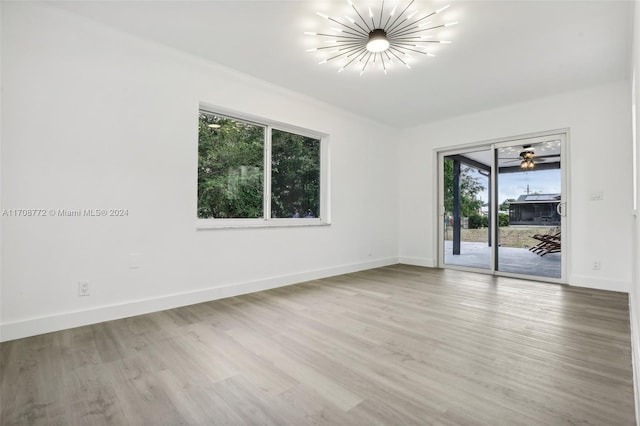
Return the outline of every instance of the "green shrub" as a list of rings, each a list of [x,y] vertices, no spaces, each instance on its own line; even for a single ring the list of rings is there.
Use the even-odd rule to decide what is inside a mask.
[[[499,223],[499,227],[505,227],[509,226],[509,215],[505,213],[499,213],[498,222]]]
[[[488,220],[487,216],[485,216],[477,214],[473,214],[469,216],[469,220],[468,224],[470,229],[476,229],[489,226],[488,225]]]

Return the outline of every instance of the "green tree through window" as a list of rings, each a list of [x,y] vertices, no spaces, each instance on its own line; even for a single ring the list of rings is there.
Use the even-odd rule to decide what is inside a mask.
[[[198,218],[258,218],[263,216],[263,201],[264,127],[223,117],[201,113],[199,121],[199,156],[198,179]]]
[[[318,217],[319,213],[320,177],[320,140],[274,129],[272,133],[272,163],[271,167],[272,179],[272,200],[271,205],[272,217]]]
[[[268,126],[201,111],[199,117],[198,198],[198,218],[207,219],[311,218],[319,216],[321,211],[320,200],[321,170],[320,166],[321,152],[321,140],[282,130],[273,129]],[[271,151],[270,166],[270,186],[265,183],[265,155]],[[269,217],[265,217],[265,203],[270,207]]]
[[[470,168],[466,166],[462,166],[460,176],[460,186],[459,190],[460,198],[460,210],[461,216],[466,217],[477,214],[484,203],[478,196],[480,192],[484,190],[484,187],[477,178],[473,177],[470,173]],[[445,211],[449,213],[453,212],[453,161],[448,158],[444,158],[444,201]]]

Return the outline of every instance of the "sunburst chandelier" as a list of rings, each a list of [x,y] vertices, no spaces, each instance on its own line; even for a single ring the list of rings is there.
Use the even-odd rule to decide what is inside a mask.
[[[332,27],[326,33],[305,32],[305,34],[318,37],[325,44],[306,50],[310,52],[322,51],[326,56],[319,64],[333,61],[342,62],[339,73],[350,66],[358,66],[361,75],[368,69],[379,66],[386,75],[388,67],[396,61],[410,69],[408,58],[415,53],[427,56],[436,56],[427,48],[434,43],[441,44],[452,43],[447,40],[438,40],[428,32],[458,24],[457,22],[435,23],[429,19],[449,8],[449,4],[424,15],[420,14],[417,9],[409,10],[416,0],[412,0],[397,14],[398,4],[386,8],[383,0],[378,11],[368,8],[368,18],[365,18],[351,0],[347,0],[355,15],[351,16],[345,15],[346,21],[317,12],[319,16],[340,26]]]

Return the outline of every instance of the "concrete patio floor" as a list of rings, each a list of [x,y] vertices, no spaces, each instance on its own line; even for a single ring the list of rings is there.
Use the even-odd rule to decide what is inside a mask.
[[[499,271],[551,278],[561,278],[561,257],[560,253],[556,253],[548,254],[542,257],[531,252],[525,248],[500,247],[498,256],[499,262]],[[490,269],[491,255],[492,248],[485,243],[467,242],[461,242],[461,255],[452,255],[452,241],[445,241],[444,262],[448,265]]]

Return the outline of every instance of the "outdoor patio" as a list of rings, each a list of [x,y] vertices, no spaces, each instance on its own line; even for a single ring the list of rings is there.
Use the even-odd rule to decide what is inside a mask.
[[[531,252],[525,248],[499,247],[499,270],[503,272],[516,273],[535,276],[551,278],[561,278],[561,253],[555,253],[548,254],[542,257]],[[445,264],[450,265],[488,269],[490,268],[491,256],[491,252],[492,248],[485,243],[471,242],[461,242],[461,246],[460,255],[452,255],[452,241],[448,240],[445,243]]]

